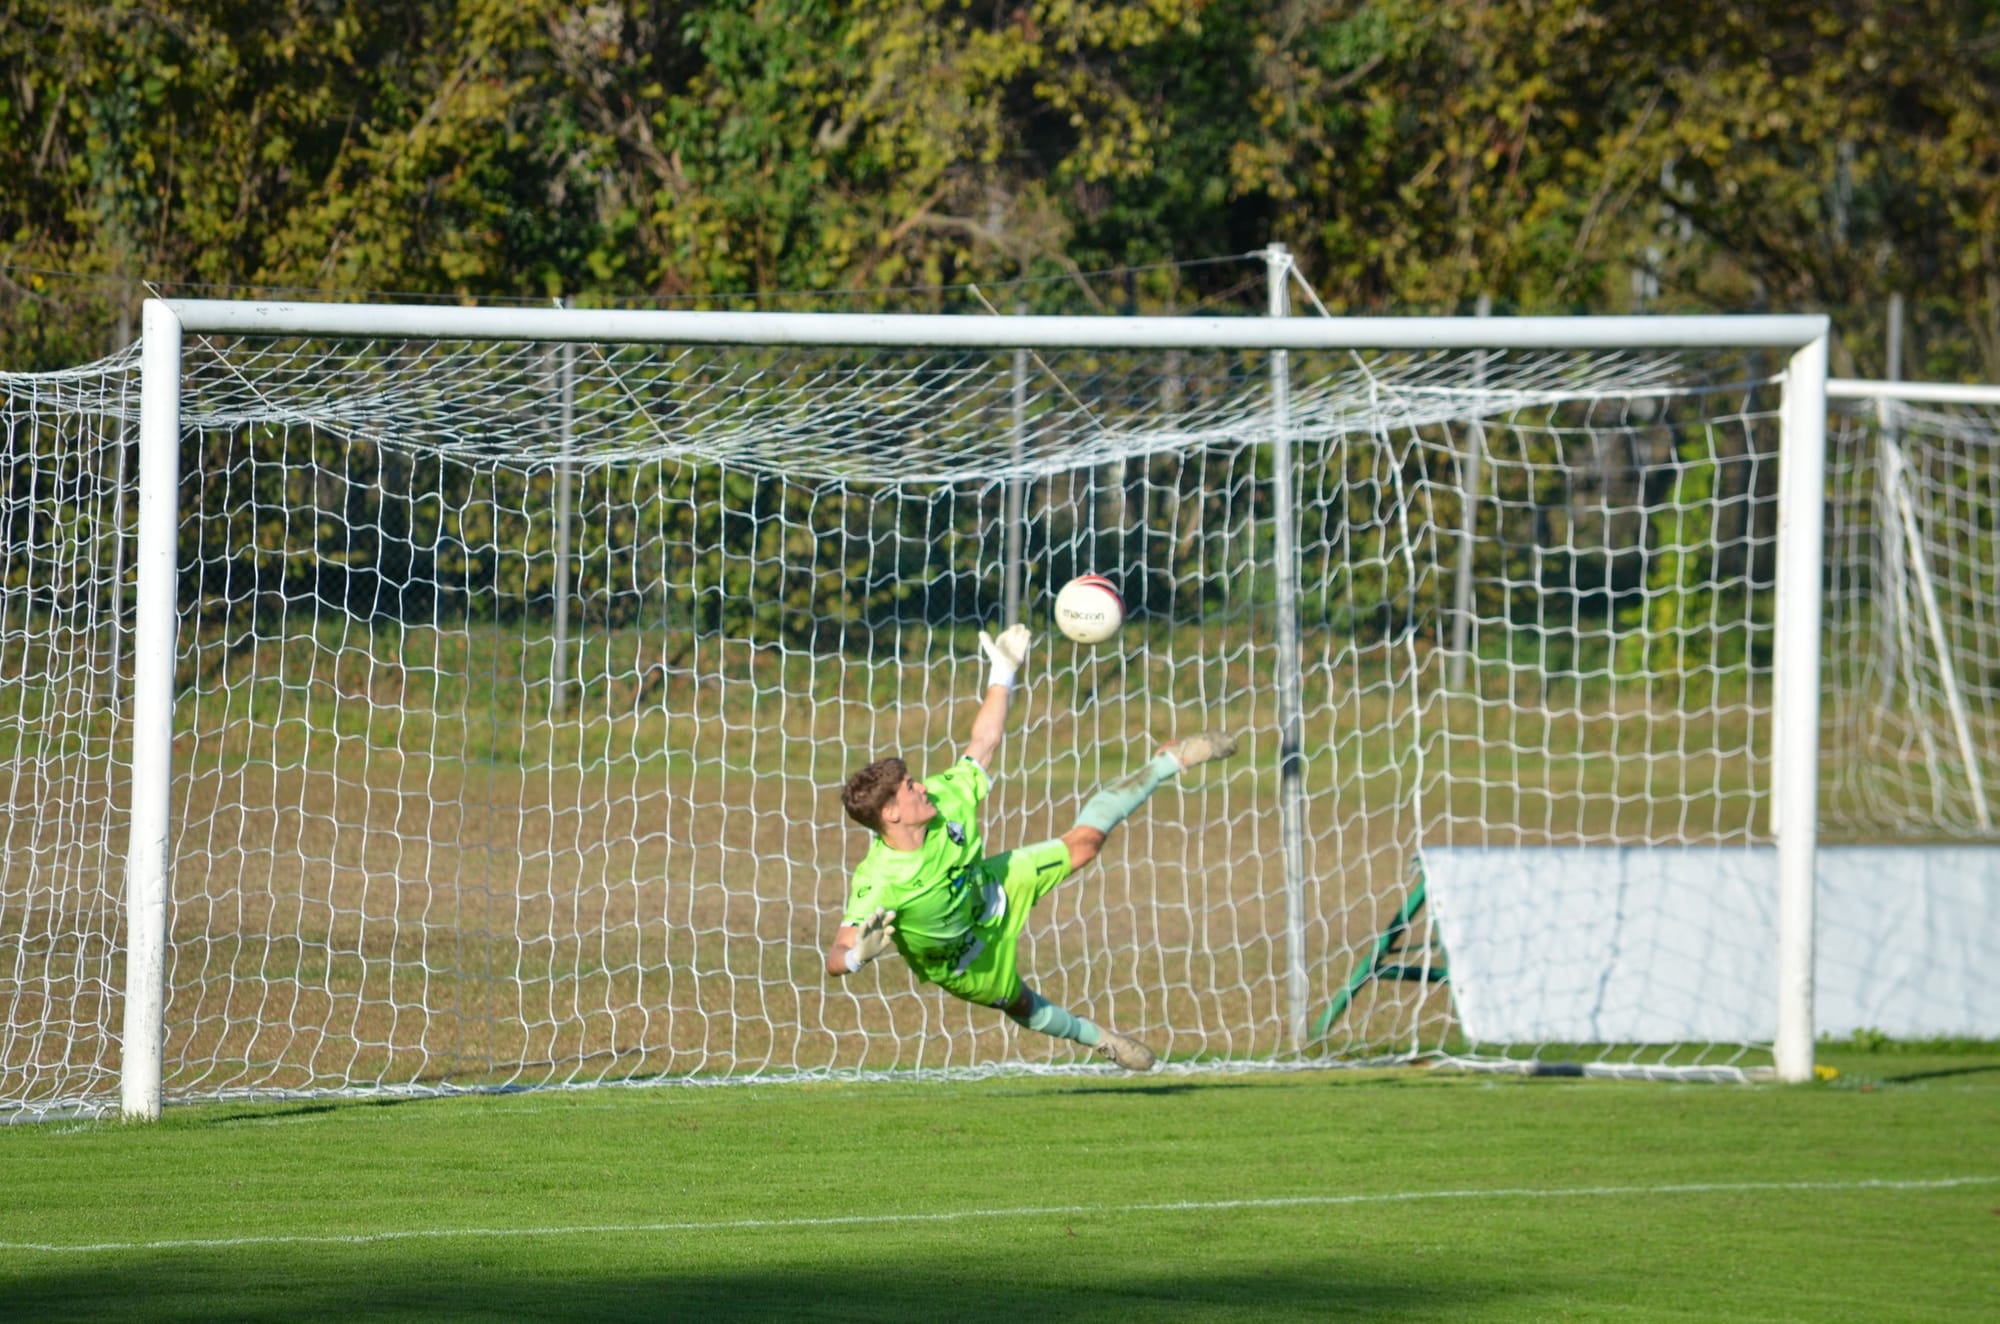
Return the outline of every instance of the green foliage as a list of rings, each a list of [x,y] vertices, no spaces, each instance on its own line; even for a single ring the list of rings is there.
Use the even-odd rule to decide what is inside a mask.
[[[1627,309],[1635,270],[1657,280],[1656,306],[1878,308],[1890,289],[1923,294],[1913,374],[2000,373],[2000,142],[1994,138],[2000,10],[1974,0],[1847,0],[1820,6],[1419,3],[1415,0],[711,0],[570,5],[548,0],[341,0],[277,6],[234,0],[26,0],[0,13],[0,363],[36,368],[98,356],[144,280],[172,290],[251,286],[455,297],[762,304],[783,290],[815,307],[979,307],[938,287],[1291,245],[1333,310],[1463,309],[1481,291],[1507,309]],[[291,439],[213,438],[190,460],[207,601],[264,611],[303,590],[349,598],[376,568],[453,581],[468,613],[499,566],[469,549],[548,496],[549,474],[516,492],[418,498],[419,478],[366,451],[274,462]],[[1756,654],[1761,604],[1674,592],[1700,569],[1699,531],[1673,515],[1597,540],[1611,556],[1544,556],[1584,509],[1532,455],[1496,480],[1497,538],[1475,567],[1482,618],[1548,617],[1536,595],[1576,593],[1598,623],[1621,604],[1621,666],[1733,666]],[[812,541],[812,574],[853,586],[817,617],[848,629],[892,609],[896,581],[852,582],[875,515],[773,489],[739,507],[784,518],[700,534],[716,551],[695,595],[660,609],[702,623],[753,588],[722,547]],[[1212,307],[1262,274],[1221,265],[1135,272],[1119,290],[1081,279],[1028,287],[1039,310]],[[1371,584],[1316,579],[1306,606],[1316,619],[1382,637],[1433,608],[1440,585],[1384,565]],[[1380,537],[1347,516],[1433,461],[1417,453],[1382,473],[1306,472],[1328,524],[1308,541]],[[578,592],[621,614],[620,527],[579,526]],[[757,584],[757,630],[797,634],[811,583]],[[660,472],[634,519],[744,477]],[[546,528],[520,529],[526,601],[550,593]],[[1258,487],[1244,510],[1196,512],[1257,537]],[[378,465],[381,510],[346,510]],[[1639,580],[1615,554],[1644,540],[1654,549]],[[1881,348],[1871,326],[1844,355],[1871,361]],[[373,519],[380,546],[340,540]],[[261,448],[259,465],[229,469],[227,455]]]
[[[1976,0],[1848,0],[1829,6],[1513,4],[1358,0],[1044,0],[776,0],[568,5],[546,0],[399,0],[390,4],[28,0],[0,20],[0,255],[8,362],[105,340],[109,305],[141,280],[475,296],[736,299],[751,291],[823,291],[910,306],[916,287],[1245,251],[1275,238],[1290,243],[1335,309],[1462,308],[1481,290],[1513,308],[1624,308],[1635,268],[1658,276],[1661,301],[1692,307],[1877,306],[1888,289],[1913,289],[1954,306],[1989,368],[2000,363],[2000,258],[1990,241],[2000,204],[1993,42],[2000,14]],[[1077,287],[1085,305],[1188,303],[1240,279],[1222,270],[1135,281],[1119,300]],[[35,269],[105,276],[102,285],[61,298]],[[50,319],[95,325],[89,338],[51,336]]]
[[[1667,501],[1653,513],[1645,591],[1638,601],[1618,611],[1618,626],[1623,633],[1614,658],[1620,675],[1678,676],[1705,694],[1713,694],[1716,674],[1750,665],[1769,666],[1772,593],[1754,591],[1744,576],[1719,574],[1717,515],[1717,445],[1711,431],[1705,429],[1683,441]]]

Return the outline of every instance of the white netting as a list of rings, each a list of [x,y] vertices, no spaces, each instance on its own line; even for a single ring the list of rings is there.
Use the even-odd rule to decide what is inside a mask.
[[[1833,674],[1823,715],[1828,833],[1837,840],[2000,840],[1994,824],[2000,817],[2000,408],[1883,402],[1849,403],[1830,424],[1828,657]]]
[[[0,1117],[12,1104],[46,1105],[116,1096],[119,1054],[116,1040],[122,972],[122,858],[130,760],[119,723],[128,690],[118,682],[127,635],[117,625],[130,600],[121,596],[128,548],[117,532],[125,522],[128,479],[121,418],[137,408],[136,362],[124,359],[69,373],[0,377],[0,789],[7,817],[0,827]]]
[[[1069,1062],[1070,1051],[912,985],[899,963],[835,985],[820,966],[862,838],[841,822],[836,789],[853,767],[887,751],[936,767],[962,744],[982,667],[973,634],[1002,616],[1012,578],[1041,640],[1011,720],[985,834],[995,850],[1062,831],[1089,790],[1175,732],[1227,723],[1254,731],[1248,755],[1159,794],[1033,922],[1022,965],[1037,989],[1193,1062],[1525,1051],[1465,1041],[1419,899],[1421,846],[1747,845],[1763,838],[1778,394],[1749,361],[1604,354],[1289,355],[1304,714],[1303,853],[1288,862],[1281,838],[1269,357],[1260,353],[968,352],[194,340],[186,352],[166,1074],[170,1099],[249,1091],[419,1088]],[[0,377],[8,392],[4,759],[15,807],[0,884],[0,1100],[37,1108],[107,1103],[113,1082],[125,756],[115,672],[132,604],[118,475],[137,434],[136,358],[57,378]],[[1134,616],[1114,644],[1084,651],[1045,628],[1053,589],[1085,569],[1117,578]],[[1600,1058],[1728,1065],[1753,1060],[1743,1039],[1586,1048]],[[1311,1044],[1290,1041],[1288,888],[1302,890]],[[1629,991],[1700,1020],[1709,973],[1695,952],[1671,984]],[[1529,927],[1524,963],[1564,961],[1562,896]],[[1404,912],[1416,917],[1389,969],[1372,965]]]
[[[185,425],[213,430],[278,424],[312,426],[347,439],[518,467],[570,460],[601,464],[675,459],[779,471],[794,477],[926,485],[1044,474],[1212,443],[1269,440],[1273,417],[1264,356],[1159,354],[1149,367],[1131,352],[1024,353],[1028,386],[1019,429],[1010,426],[1018,371],[1014,353],[834,351],[395,342],[357,345],[330,361],[317,341],[240,341],[223,353],[190,354]],[[1475,411],[1644,390],[1675,379],[1672,358],[1609,354],[1489,356],[1475,388],[1464,355],[1404,356],[1382,369],[1359,355],[1333,356],[1292,388],[1290,427],[1302,439],[1445,421]],[[569,427],[557,429],[549,411],[566,369],[575,383]]]

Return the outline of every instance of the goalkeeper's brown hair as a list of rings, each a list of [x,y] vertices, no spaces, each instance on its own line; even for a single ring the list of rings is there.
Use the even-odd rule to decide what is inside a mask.
[[[879,834],[882,828],[881,813],[909,775],[907,765],[900,757],[890,756],[870,763],[853,774],[843,787],[842,802],[848,816],[859,825]]]

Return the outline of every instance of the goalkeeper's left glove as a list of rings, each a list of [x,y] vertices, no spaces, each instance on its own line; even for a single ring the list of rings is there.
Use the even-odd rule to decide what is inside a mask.
[[[846,951],[844,961],[850,973],[857,973],[863,966],[887,953],[893,946],[895,910],[877,909],[858,929],[855,945]]]
[[[1020,669],[1025,663],[1028,649],[1032,641],[1032,635],[1024,624],[1016,623],[1001,631],[997,638],[982,630],[979,635],[979,644],[992,664],[987,687],[997,686],[1011,688]]]

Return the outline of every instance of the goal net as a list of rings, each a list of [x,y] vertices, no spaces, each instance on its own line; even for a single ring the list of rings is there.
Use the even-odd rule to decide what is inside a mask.
[[[2000,843],[2000,557],[2000,390],[1974,388],[1927,392],[1921,385],[1843,382],[1848,398],[1836,401],[1829,428],[1828,654],[1832,667],[1824,716],[1829,840]]]
[[[1069,1067],[1076,1053],[914,983],[899,961],[835,983],[821,964],[865,839],[841,819],[837,788],[857,765],[895,751],[921,772],[956,756],[984,673],[975,632],[1015,614],[1038,631],[982,825],[994,850],[1060,833],[1090,790],[1178,733],[1222,725],[1250,732],[1246,755],[1163,790],[1031,922],[1021,966],[1034,987],[1195,1066],[1453,1058],[1734,1071],[1771,1062],[1779,915],[1773,837],[1781,454],[1790,403],[1782,353],[1820,333],[1816,319],[1736,319],[1750,348],[1727,351],[1729,319],[1700,319],[1699,350],[1271,348],[1188,333],[1139,346],[962,344],[968,318],[938,319],[961,346],[800,344],[801,319],[773,318],[763,343],[697,344],[684,314],[673,337],[189,332],[181,355],[168,556],[142,567],[138,352],[65,374],[5,377],[6,451],[0,467],[0,771],[10,796],[0,886],[0,1108],[36,1112],[116,1106],[130,975],[148,882],[145,731],[172,733],[161,864],[160,1088],[166,1099]],[[1087,650],[1048,627],[1053,590],[1085,570],[1111,576],[1131,610],[1119,637]],[[171,592],[172,650],[149,662],[141,600]],[[148,715],[146,667],[171,707]]]

